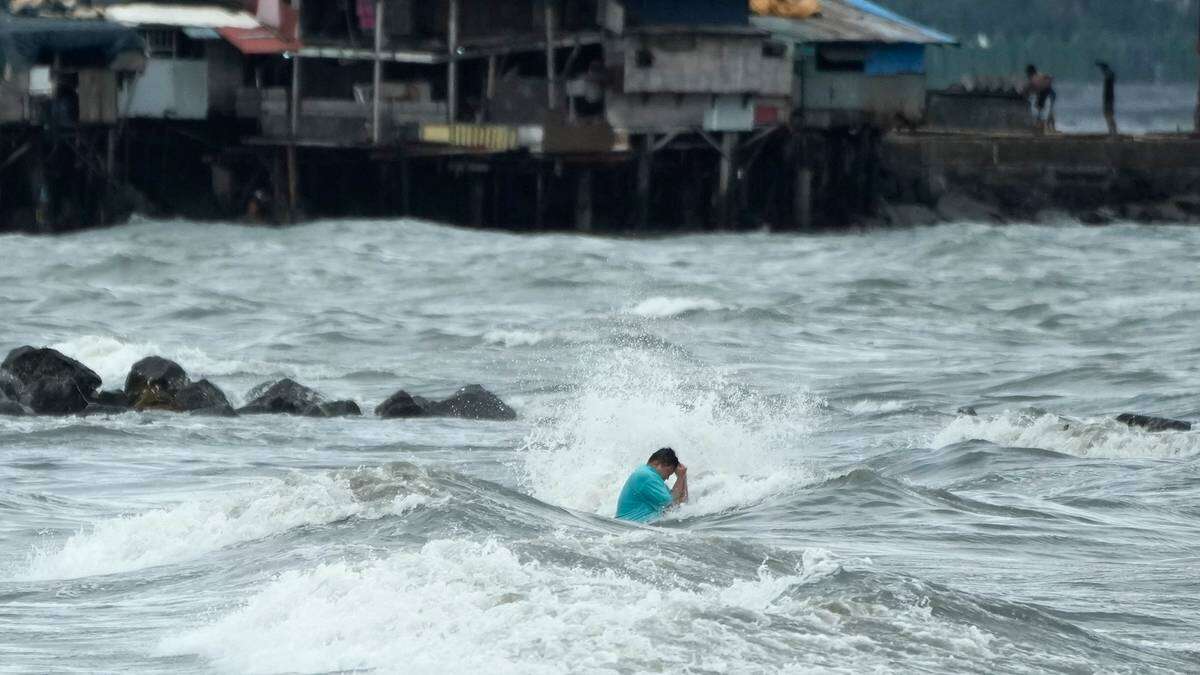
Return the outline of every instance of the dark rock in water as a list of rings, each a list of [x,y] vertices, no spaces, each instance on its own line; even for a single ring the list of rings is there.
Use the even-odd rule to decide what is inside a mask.
[[[109,406],[130,407],[129,399],[123,391],[102,391],[96,394],[93,402],[99,404]]]
[[[0,368],[0,395],[11,400],[19,400],[22,386],[18,380],[10,373]]]
[[[428,410],[429,415],[485,420],[516,420],[516,412],[494,394],[479,385],[469,385],[459,390],[452,396],[446,400],[430,404]]]
[[[253,389],[248,395],[249,404],[236,411],[240,414],[287,414],[318,417],[325,416],[319,405],[324,402],[323,395],[288,378],[272,383],[265,383]]]
[[[32,412],[28,410],[17,401],[8,397],[3,390],[0,390],[0,416],[23,416]]]
[[[26,387],[21,400],[38,414],[67,415],[83,411],[89,405],[89,400],[74,380],[68,377],[38,379]]]
[[[973,416],[971,417],[977,416],[977,411],[973,407],[966,406],[958,408],[957,412],[958,415]]]
[[[1152,432],[1159,431],[1173,430],[1178,431],[1190,431],[1192,427],[1191,423],[1183,421],[1157,417],[1140,415],[1129,413],[1124,413],[1117,416],[1116,420],[1131,427],[1140,427]]]
[[[139,410],[152,409],[179,410],[176,400],[177,393],[189,384],[189,379],[183,368],[173,361],[156,356],[151,356],[142,359],[133,365],[125,383],[125,393],[132,405]]]
[[[2,386],[10,399],[19,400],[39,414],[70,414],[83,410],[101,383],[101,379],[96,373],[77,361],[68,357],[53,349],[24,346],[11,351],[0,366],[0,371],[7,373]]]
[[[401,389],[375,408],[375,414],[380,417],[389,419],[398,418],[409,418],[427,416],[427,408],[420,403],[405,391]]]
[[[131,409],[127,406],[121,405],[108,405],[95,402],[91,402],[82,410],[76,413],[81,416],[106,415],[115,415],[129,413]]]
[[[349,400],[343,400],[330,402],[320,404],[319,407],[324,416],[329,417],[358,416],[362,415],[361,409],[355,401]]]
[[[217,387],[206,379],[185,385],[174,397],[175,409],[184,412],[193,412],[199,414],[230,416],[235,414],[233,409],[224,393]]]

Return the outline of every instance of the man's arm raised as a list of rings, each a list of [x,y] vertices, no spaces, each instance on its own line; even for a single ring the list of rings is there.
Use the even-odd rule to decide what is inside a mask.
[[[675,472],[676,480],[671,492],[672,496],[672,505],[677,505],[686,502],[688,498],[687,468],[684,464],[679,464]]]

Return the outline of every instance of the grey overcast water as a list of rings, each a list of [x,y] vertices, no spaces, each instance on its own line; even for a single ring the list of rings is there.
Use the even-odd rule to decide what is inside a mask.
[[[370,410],[398,388],[435,397],[476,381],[498,393],[520,412],[516,422],[248,417],[220,419],[161,413],[79,418],[0,418],[0,672],[464,673],[661,672],[1196,672],[1200,666],[1200,432],[1147,433],[1111,421],[1126,410],[1200,419],[1200,227],[963,225],[839,235],[740,234],[630,240],[470,231],[399,220],[323,222],[281,230],[152,221],[58,237],[0,236],[0,352],[27,343],[52,346],[90,365],[114,389],[139,357],[159,353],[223,387],[238,404],[261,381],[287,375]],[[692,502],[648,528],[612,520],[617,493],[628,473],[661,445],[673,445],[692,469]]]

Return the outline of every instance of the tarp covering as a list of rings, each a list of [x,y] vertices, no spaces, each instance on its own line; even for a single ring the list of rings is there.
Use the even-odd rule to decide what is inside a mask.
[[[140,26],[151,25],[182,27],[227,28],[253,29],[259,27],[259,22],[251,15],[245,11],[228,9],[218,6],[187,5],[170,4],[131,3],[107,6],[104,11],[105,17],[111,21]]]
[[[254,29],[228,28],[220,28],[217,33],[245,55],[259,55],[280,54],[299,51],[301,46],[298,42],[284,39],[276,32],[266,27],[261,26]]]
[[[871,46],[867,51],[864,67],[865,74],[875,76],[881,76],[911,74],[925,74],[925,45],[908,44],[892,44]]]
[[[11,65],[23,68],[38,64],[52,64],[57,56],[60,65],[78,67],[106,67],[123,52],[144,52],[144,42],[132,28],[106,21],[32,17],[17,17],[0,13],[0,66]]]
[[[820,13],[820,0],[750,0],[750,7],[755,14],[765,16],[777,16],[800,19],[805,19]]]
[[[774,16],[752,16],[752,25],[772,33],[776,38],[804,44],[821,43],[868,43],[935,45],[956,45],[954,38],[933,29],[921,26],[864,0],[821,0],[821,12],[806,19],[797,19]]]

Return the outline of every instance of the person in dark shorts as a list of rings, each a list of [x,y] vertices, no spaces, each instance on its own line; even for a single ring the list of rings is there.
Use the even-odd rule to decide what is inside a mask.
[[[1103,91],[1103,112],[1108,128],[1108,133],[1114,136],[1118,134],[1118,129],[1115,118],[1115,85],[1116,77],[1115,73],[1106,62],[1097,61],[1096,64],[1101,71],[1104,78]]]
[[[1042,131],[1055,131],[1055,122],[1054,111],[1057,95],[1053,87],[1053,77],[1045,73],[1040,73],[1034,64],[1029,64],[1026,69],[1027,80],[1023,90],[1024,96],[1034,96],[1037,115],[1036,121],[1038,129]]]

